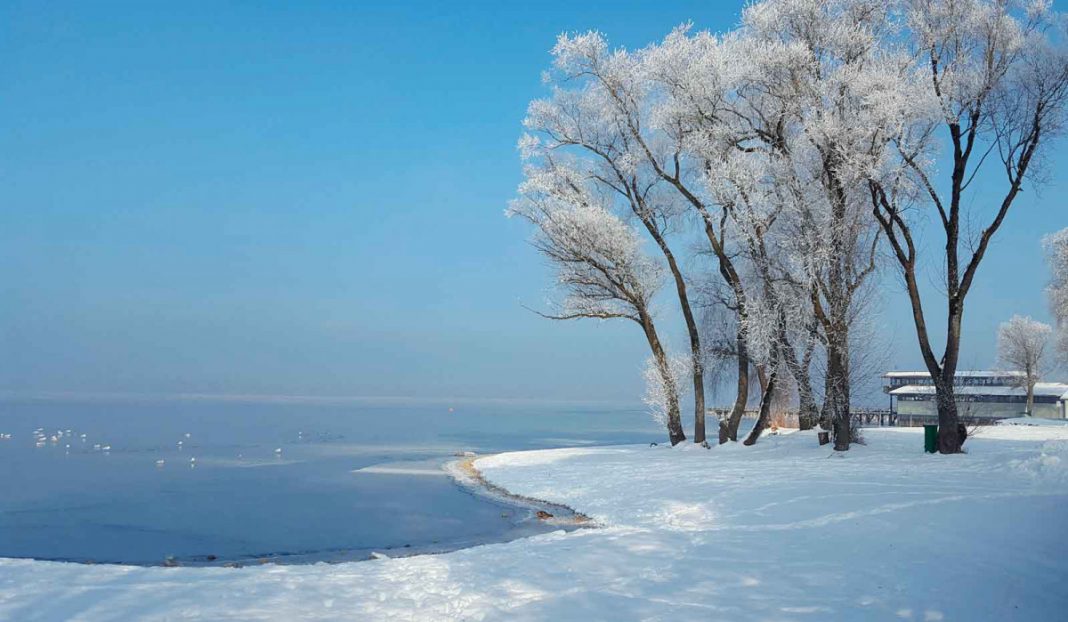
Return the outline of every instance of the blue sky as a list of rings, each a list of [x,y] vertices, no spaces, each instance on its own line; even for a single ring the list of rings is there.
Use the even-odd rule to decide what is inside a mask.
[[[63,3],[7,2],[0,6],[0,256],[0,391],[23,394],[47,392],[226,393],[594,399],[636,400],[645,348],[639,330],[623,323],[549,323],[521,308],[543,302],[550,281],[544,265],[525,241],[529,231],[502,216],[521,174],[515,147],[527,101],[545,93],[539,77],[558,32],[599,28],[618,45],[639,46],[659,38],[682,21],[719,31],[736,23],[742,2],[639,2],[389,3]],[[991,366],[996,325],[1016,312],[1048,319],[1041,291],[1047,277],[1038,243],[1043,234],[1068,226],[1063,198],[1068,146],[1062,139],[1048,154],[1049,186],[1023,195],[987,258],[967,307],[965,365]],[[900,288],[890,274],[879,291],[880,329],[891,346],[887,366],[916,366],[920,361]],[[939,311],[930,307],[930,322],[941,325]]]

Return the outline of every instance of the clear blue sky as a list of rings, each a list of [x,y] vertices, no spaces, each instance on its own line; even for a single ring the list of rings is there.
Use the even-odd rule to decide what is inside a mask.
[[[703,29],[724,30],[736,23],[742,2],[334,3],[13,3],[0,5],[0,390],[10,393],[88,392],[539,397],[633,400],[639,396],[644,342],[633,325],[588,322],[564,324],[538,319],[520,306],[542,304],[549,281],[545,267],[526,242],[528,230],[502,213],[520,177],[515,145],[527,101],[545,93],[539,79],[557,32],[598,28],[619,45],[641,46],[688,19]],[[1016,312],[1047,318],[1041,290],[1047,277],[1037,240],[1045,233],[1068,226],[1064,200],[1068,147],[1061,140],[1047,163],[1052,182],[1039,197],[1029,190],[1013,212],[982,270],[967,310],[965,365],[990,366],[996,324]],[[920,363],[900,289],[891,275],[882,287],[880,324],[893,345],[887,364],[913,367]]]

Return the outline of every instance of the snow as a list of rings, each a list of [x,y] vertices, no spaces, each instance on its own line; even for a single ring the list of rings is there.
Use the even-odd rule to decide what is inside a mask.
[[[1068,420],[1050,419],[1024,416],[1020,417],[998,420],[997,425],[1023,426],[1047,426],[1064,427],[1068,426]]]
[[[843,454],[819,447],[809,432],[764,437],[754,448],[731,445],[705,450],[688,443],[675,448],[660,446],[591,447],[511,453],[477,459],[475,465],[489,481],[514,493],[568,505],[592,517],[602,528],[548,534],[444,554],[331,565],[224,568],[145,568],[0,559],[0,620],[240,619],[483,620],[519,619],[824,620],[1061,620],[1068,605],[1068,542],[1061,527],[1068,522],[1068,426],[1001,425],[982,428],[967,442],[968,455],[924,455],[920,429],[865,429],[868,444]]]

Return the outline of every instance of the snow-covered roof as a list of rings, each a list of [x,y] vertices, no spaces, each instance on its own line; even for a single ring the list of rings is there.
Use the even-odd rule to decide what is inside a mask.
[[[1026,396],[1026,391],[1023,387],[1007,386],[954,386],[954,393],[960,395],[1015,396]],[[1068,384],[1048,382],[1038,382],[1034,388],[1034,396],[1050,396],[1068,400]],[[889,395],[934,395],[935,387],[931,385],[906,385],[889,391]]]
[[[958,370],[955,375],[957,377],[992,377],[997,378],[1004,377],[1023,376],[1025,372],[1019,371],[994,371],[962,370]],[[883,374],[883,378],[892,378],[929,377],[930,375],[928,371],[890,371]]]

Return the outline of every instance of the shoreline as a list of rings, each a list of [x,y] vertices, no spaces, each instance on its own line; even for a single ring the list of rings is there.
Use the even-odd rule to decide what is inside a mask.
[[[442,468],[457,485],[476,494],[496,501],[531,510],[538,521],[551,525],[557,525],[574,529],[585,528],[597,528],[602,527],[586,515],[565,504],[557,503],[513,493],[504,487],[489,481],[475,465],[477,460],[500,454],[470,455],[445,463]]]

